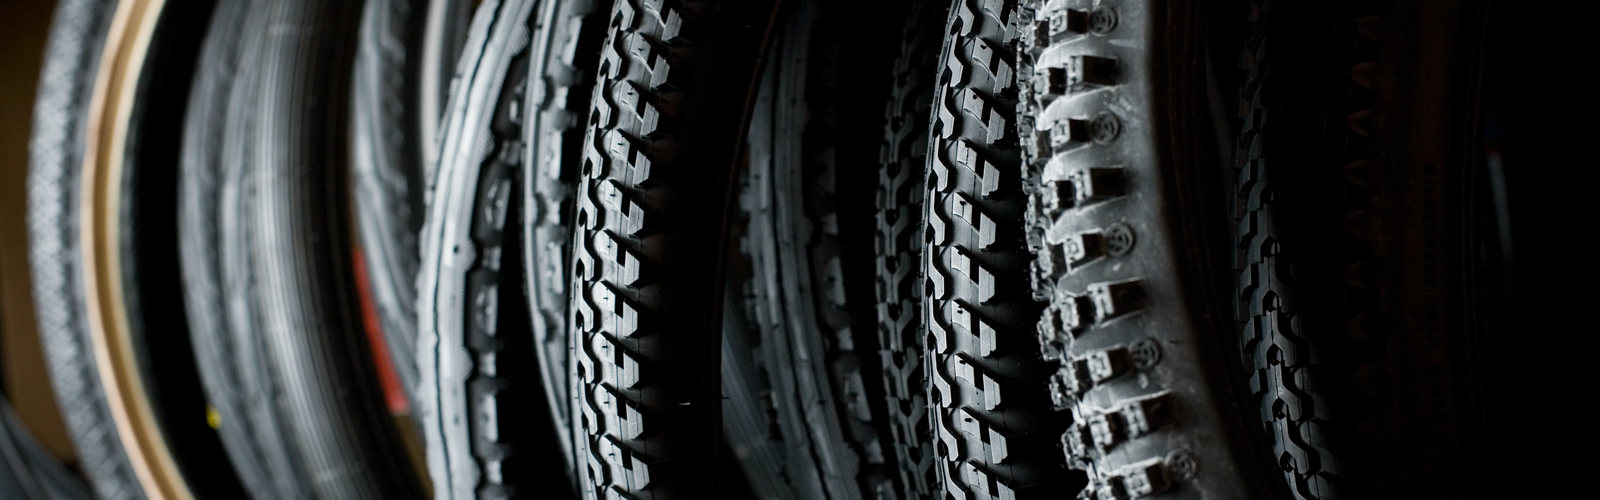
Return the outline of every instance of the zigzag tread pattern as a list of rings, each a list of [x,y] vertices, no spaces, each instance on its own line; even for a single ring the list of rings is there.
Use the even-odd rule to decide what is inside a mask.
[[[1308,304],[1296,304],[1305,288],[1312,287],[1312,266],[1322,265],[1309,259],[1312,242],[1285,233],[1324,223],[1307,220],[1299,211],[1276,206],[1277,197],[1312,175],[1284,170],[1307,165],[1284,165],[1282,159],[1273,160],[1275,135],[1290,132],[1272,122],[1272,95],[1283,92],[1289,75],[1275,77],[1269,47],[1276,39],[1270,34],[1277,29],[1271,2],[1256,1],[1249,4],[1250,33],[1239,59],[1246,76],[1238,98],[1242,123],[1235,153],[1238,183],[1235,192],[1235,270],[1238,276],[1235,318],[1239,328],[1241,353],[1251,374],[1250,383],[1286,481],[1297,499],[1340,499],[1341,459],[1329,446],[1328,426],[1332,412],[1329,396],[1341,381],[1333,379],[1340,363],[1330,352],[1339,348],[1322,339],[1349,333],[1310,331],[1317,327],[1304,316]],[[1355,103],[1348,116],[1327,116],[1330,126],[1320,131],[1337,151],[1325,152],[1340,166],[1314,165],[1309,167],[1343,169],[1342,177],[1316,189],[1339,189],[1347,220],[1371,200],[1359,178],[1370,153],[1363,149],[1371,103],[1359,101],[1372,90],[1371,68],[1376,49],[1373,17],[1356,18],[1349,29],[1350,43],[1334,45],[1354,53],[1337,64],[1351,64],[1346,78],[1331,85],[1332,92]],[[1340,223],[1337,232],[1348,236],[1338,265],[1348,274],[1363,267],[1360,258],[1371,251],[1351,223]],[[1347,288],[1344,315],[1347,329],[1362,329],[1363,294],[1348,276],[1335,286]]]
[[[585,497],[655,499],[663,493],[652,489],[654,471],[662,460],[660,424],[665,409],[645,404],[662,400],[646,371],[663,339],[648,329],[650,315],[660,309],[659,285],[648,280],[645,268],[660,264],[645,231],[658,207],[650,205],[647,190],[666,184],[665,170],[653,160],[670,157],[670,142],[660,140],[663,122],[673,120],[673,108],[661,105],[678,97],[680,75],[674,73],[672,46],[685,31],[692,31],[691,9],[665,5],[667,0],[618,0],[610,12],[608,37],[602,47],[595,91],[583,146],[583,165],[578,190],[571,273],[574,277],[568,330],[573,332],[573,370],[577,375],[574,416],[580,480]]]
[[[923,319],[927,334],[926,358],[929,364],[929,400],[934,443],[940,459],[934,465],[941,496],[960,499],[1023,498],[1056,494],[1064,459],[1052,444],[1067,422],[1066,415],[1053,411],[1043,389],[1052,367],[1042,359],[1029,333],[1041,309],[1027,293],[1027,256],[1022,237],[1023,215],[1027,200],[1020,187],[1022,159],[1015,127],[1017,83],[1014,65],[1019,35],[1017,2],[1003,0],[957,1],[952,4],[936,87],[926,189]]]
[[[904,26],[900,54],[894,63],[894,85],[886,110],[885,141],[881,150],[877,202],[876,285],[879,346],[890,419],[889,427],[906,499],[931,499],[935,482],[926,397],[923,351],[920,257],[924,248],[920,233],[925,192],[921,176],[928,152],[928,128],[942,29],[943,10],[933,6],[934,0],[915,1]]]

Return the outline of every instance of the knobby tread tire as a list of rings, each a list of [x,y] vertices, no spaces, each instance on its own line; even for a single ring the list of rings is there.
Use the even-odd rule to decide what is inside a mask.
[[[920,0],[913,3],[902,32],[900,53],[894,64],[893,87],[885,111],[884,143],[881,150],[877,199],[876,280],[878,331],[884,390],[888,399],[889,436],[894,448],[902,496],[908,499],[926,499],[934,496],[934,451],[931,445],[927,400],[921,296],[923,277],[921,272],[923,203],[926,196],[923,180],[929,143],[929,120],[947,11],[942,0]]]
[[[366,289],[374,306],[390,362],[406,397],[414,401],[418,374],[415,362],[416,314],[416,281],[419,253],[416,239],[424,216],[423,193],[424,183],[417,100],[422,96],[417,88],[423,2],[419,0],[376,0],[364,3],[352,86],[352,142],[351,161],[359,244],[359,257],[365,260]]]
[[[1342,465],[1325,438],[1332,415],[1333,383],[1322,378],[1336,373],[1335,359],[1323,351],[1332,347],[1311,312],[1312,298],[1299,289],[1321,285],[1310,271],[1319,264],[1315,249],[1308,251],[1293,224],[1300,221],[1280,221],[1279,211],[1293,210],[1294,197],[1288,197],[1294,178],[1267,168],[1266,156],[1274,156],[1277,144],[1266,145],[1276,133],[1267,112],[1280,110],[1274,101],[1287,93],[1274,88],[1280,71],[1287,76],[1304,65],[1319,66],[1313,57],[1277,62],[1279,55],[1266,52],[1270,39],[1267,30],[1273,11],[1271,4],[1253,1],[1249,8],[1250,33],[1239,62],[1247,74],[1240,90],[1241,128],[1238,139],[1237,162],[1235,270],[1238,274],[1236,319],[1240,324],[1240,347],[1251,377],[1250,386],[1260,406],[1260,416],[1273,438],[1274,452],[1282,466],[1284,478],[1297,499],[1339,499]],[[1327,141],[1346,146],[1328,155],[1356,163],[1368,161],[1371,153],[1360,136],[1344,126],[1329,133],[1354,139]],[[1338,45],[1359,53],[1334,56],[1370,65],[1377,48],[1371,40],[1360,40],[1352,28]],[[1307,93],[1328,95],[1371,95],[1350,78]],[[1351,301],[1359,309],[1333,313],[1348,318],[1365,313],[1359,301]],[[1326,203],[1325,197],[1309,194],[1308,207]],[[1300,277],[1291,276],[1290,268],[1304,269]],[[1369,205],[1371,200],[1354,200],[1353,206]],[[1371,249],[1358,247],[1351,254],[1369,253]],[[1370,100],[1360,109],[1370,114]]]
[[[1471,188],[1479,155],[1477,112],[1484,16],[1483,2],[1367,1],[1359,2],[1249,3],[1249,37],[1239,60],[1246,77],[1239,97],[1240,131],[1235,152],[1238,180],[1234,194],[1236,295],[1235,319],[1250,391],[1284,481],[1297,499],[1475,497],[1488,495],[1484,449],[1474,299],[1475,261]]]
[[[104,0],[64,0],[57,5],[45,51],[29,146],[28,203],[29,252],[36,322],[49,369],[51,384],[76,450],[80,465],[99,498],[114,500],[144,498],[115,430],[94,361],[84,309],[77,219],[88,105],[115,2]]]
[[[929,384],[928,392],[938,496],[959,499],[1020,498],[1061,493],[1070,477],[1064,471],[1062,455],[1053,444],[1071,418],[1054,410],[1043,388],[1053,370],[1029,335],[1042,307],[1027,293],[1029,255],[1021,231],[1028,199],[1021,188],[1023,165],[1014,122],[1018,96],[1015,62],[1020,17],[1016,2],[1003,0],[956,1],[951,4],[935,88],[925,183],[922,317]]]
[[[571,468],[547,467],[549,460],[574,464],[568,419],[565,331],[565,249],[571,235],[570,183],[582,132],[572,111],[587,105],[590,73],[574,57],[589,50],[598,36],[595,5],[586,2],[511,1],[486,3],[475,14],[457,70],[457,81],[441,127],[441,161],[433,171],[428,217],[423,228],[418,358],[424,435],[429,445],[428,463],[437,499],[498,498],[548,491],[551,484],[567,483],[566,493],[576,491]],[[523,361],[532,354],[537,364]]]
[[[737,163],[756,79],[757,59],[764,54],[777,2],[619,0],[612,6],[584,143],[573,244],[570,331],[577,384],[574,388],[574,426],[582,493],[589,498],[714,498],[721,482],[704,477],[708,469],[715,476],[721,439],[720,347],[724,266]]]
[[[1036,329],[1043,356],[1059,364],[1047,391],[1055,407],[1073,418],[1060,440],[1070,467],[1086,471],[1089,483],[1079,498],[1109,500],[1160,495],[1164,498],[1267,498],[1277,494],[1265,478],[1272,474],[1264,445],[1244,422],[1242,376],[1226,369],[1234,357],[1217,332],[1226,331],[1226,302],[1217,298],[1227,278],[1217,263],[1224,258],[1223,217],[1211,217],[1219,203],[1208,184],[1218,184],[1205,103],[1203,16],[1190,2],[1095,2],[1029,1],[1023,10],[1021,134],[1028,164],[1027,240],[1035,258],[1031,270],[1035,299],[1050,302]]]

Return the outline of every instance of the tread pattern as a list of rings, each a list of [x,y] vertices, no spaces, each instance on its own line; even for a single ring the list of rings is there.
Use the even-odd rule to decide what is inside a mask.
[[[1041,308],[1026,292],[1030,257],[1021,234],[1028,198],[1021,189],[1023,170],[1015,119],[1018,95],[1015,59],[1021,27],[1017,2],[1004,0],[954,1],[946,28],[947,39],[935,96],[926,190],[923,314],[927,336],[933,440],[940,459],[935,465],[942,496],[960,499],[1019,498],[1058,494],[1063,458],[1052,444],[1069,421],[1066,415],[1053,410],[1043,388],[1053,368],[1041,358],[1030,333]]]
[[[326,0],[255,2],[249,17],[263,28],[256,93],[247,105],[232,109],[253,116],[240,186],[243,209],[238,246],[249,250],[249,265],[235,269],[252,280],[249,301],[256,305],[254,337],[259,340],[259,355],[279,392],[248,403],[278,413],[301,466],[292,477],[318,496],[345,498],[415,498],[421,492],[404,457],[395,423],[385,406],[369,346],[356,313],[355,283],[351,265],[347,172],[350,76],[360,5]]]
[[[1029,2],[1023,76],[1028,80],[1021,109],[1028,161],[1038,173],[1029,183],[1029,244],[1036,256],[1032,268],[1035,298],[1051,301],[1037,328],[1044,357],[1060,364],[1048,390],[1056,408],[1073,415],[1073,424],[1060,437],[1070,467],[1087,471],[1090,483],[1078,496],[1090,500],[1118,500],[1144,497],[1168,491],[1177,475],[1171,463],[1193,461],[1176,451],[1170,461],[1150,435],[1173,422],[1175,400],[1169,388],[1141,375],[1139,387],[1126,387],[1127,376],[1151,368],[1160,361],[1160,341],[1139,335],[1141,329],[1111,324],[1150,307],[1139,266],[1100,260],[1126,258],[1137,242],[1133,228],[1125,222],[1129,172],[1118,166],[1139,158],[1126,157],[1114,146],[1126,119],[1146,119],[1112,114],[1141,111],[1135,97],[1119,95],[1118,64],[1138,64],[1113,58],[1099,39],[1122,25],[1143,21],[1124,10],[1102,5],[1090,10],[1086,2]],[[1050,121],[1049,107],[1076,105],[1076,116]],[[1052,229],[1061,223],[1093,229],[1066,234]],[[1111,111],[1111,103],[1123,104],[1120,111]]]
[[[204,174],[183,181],[196,183],[183,189],[215,194],[215,214],[200,214],[204,218],[215,217],[221,274],[220,287],[225,304],[226,328],[210,330],[220,355],[218,366],[200,365],[204,377],[215,383],[229,384],[222,397],[211,401],[223,419],[218,429],[227,439],[231,457],[239,457],[236,467],[261,466],[272,482],[267,494],[289,497],[310,497],[309,486],[300,480],[303,468],[298,447],[288,438],[288,423],[275,404],[264,404],[283,391],[272,371],[260,325],[260,312],[256,295],[257,281],[252,272],[255,260],[246,225],[250,212],[245,177],[255,145],[252,140],[258,118],[254,110],[262,70],[260,62],[265,31],[260,23],[245,23],[239,49],[240,72],[231,85],[224,110],[227,115],[214,187],[200,184],[208,180]],[[185,274],[201,280],[204,260],[193,260],[185,269]],[[194,245],[205,232],[194,231],[195,240],[185,244]],[[197,328],[193,330],[198,335],[208,333]],[[246,10],[255,12],[255,1]],[[249,425],[230,425],[235,420]],[[205,292],[202,288],[187,293]]]
[[[924,369],[921,290],[922,220],[925,185],[922,178],[928,151],[928,126],[946,9],[936,0],[915,1],[903,29],[900,53],[894,64],[894,84],[886,110],[885,140],[881,150],[877,203],[876,279],[878,330],[884,389],[889,399],[889,429],[905,499],[924,499],[933,496],[934,475]]]
[[[1047,391],[1054,407],[1073,418],[1059,440],[1070,467],[1088,474],[1080,499],[1113,500],[1159,496],[1163,498],[1244,498],[1262,495],[1255,445],[1234,412],[1238,378],[1218,374],[1218,362],[1231,362],[1227,347],[1213,340],[1226,323],[1212,320],[1228,306],[1215,297],[1207,247],[1220,231],[1208,230],[1206,188],[1209,135],[1204,127],[1185,126],[1204,116],[1204,74],[1195,5],[1181,2],[1033,1],[1023,9],[1020,127],[1029,173],[1026,239],[1034,258],[1030,271],[1035,299],[1050,302],[1036,326],[1042,355],[1056,364]]]
[[[562,109],[580,96],[567,94],[580,77],[570,61],[574,40],[586,22],[587,4],[515,0],[483,4],[473,18],[441,131],[440,164],[432,171],[430,203],[422,234],[422,268],[419,277],[419,387],[429,471],[438,499],[505,498],[552,492],[551,483],[573,484],[566,468],[547,466],[557,453],[570,463],[573,455],[563,447],[565,400],[557,390],[567,380],[560,365],[552,366],[541,342],[551,336],[538,294],[540,251],[526,247],[565,229],[558,207],[547,207],[532,183],[561,183],[543,168],[562,169],[564,154],[560,143],[572,122]],[[528,354],[535,354],[538,364],[525,362]]]
[[[532,329],[549,407],[571,472],[577,463],[571,440],[571,383],[566,323],[569,304],[567,262],[570,256],[575,200],[573,194],[585,131],[581,120],[592,95],[595,64],[599,61],[587,55],[597,52],[604,35],[603,8],[593,2],[546,2],[540,6],[536,26],[547,27],[536,31],[529,47],[529,79],[526,99],[531,113],[525,129],[524,187],[523,256]]]
[[[662,184],[666,174],[651,160],[669,154],[670,143],[652,141],[665,121],[675,118],[661,103],[671,101],[682,73],[674,71],[667,46],[684,32],[686,10],[666,6],[662,1],[617,0],[611,10],[611,32],[602,48],[599,79],[589,119],[589,134],[584,141],[584,178],[580,180],[573,272],[576,277],[569,329],[580,335],[572,346],[580,379],[574,395],[579,449],[581,488],[587,498],[646,497],[656,464],[665,458],[648,452],[662,445],[648,441],[647,427],[663,417],[658,387],[645,385],[648,360],[640,350],[650,333],[643,317],[662,308],[658,287],[646,280],[644,259],[660,259],[646,238],[647,219],[659,218],[646,193],[652,183]]]
[[[608,37],[602,46],[595,92],[584,141],[573,244],[571,313],[567,327],[572,336],[575,436],[583,494],[587,497],[660,499],[709,495],[721,487],[714,464],[721,445],[719,363],[710,362],[719,354],[726,220],[733,208],[734,175],[732,169],[756,76],[752,66],[763,51],[775,5],[769,2],[617,0],[609,13]]]
[[[35,315],[57,401],[74,442],[80,464],[99,498],[113,500],[144,498],[116,434],[93,360],[83,310],[80,271],[77,264],[78,247],[77,210],[86,116],[101,51],[115,3],[105,0],[63,0],[56,8],[44,56],[29,148],[28,201],[29,250]]]
[[[785,4],[783,30],[774,43],[749,133],[749,161],[739,202],[747,221],[740,247],[753,272],[743,284],[744,313],[751,332],[737,332],[755,339],[753,352],[767,378],[771,410],[775,418],[774,438],[786,448],[781,480],[800,498],[862,498],[893,487],[890,478],[875,472],[885,465],[885,457],[875,429],[845,295],[836,197],[833,125],[837,115],[833,92],[838,57],[826,37],[834,36],[835,12],[819,2],[801,0]]]
[[[219,3],[199,60],[185,120],[184,152],[180,162],[179,194],[180,254],[183,258],[185,307],[196,359],[209,408],[216,412],[218,432],[231,464],[248,491],[276,495],[305,493],[300,487],[278,478],[293,477],[276,412],[247,402],[276,391],[262,388],[271,384],[256,354],[262,351],[248,334],[254,326],[240,328],[235,321],[250,322],[252,306],[237,284],[249,282],[226,278],[247,267],[227,252],[229,241],[240,241],[235,235],[240,219],[224,219],[223,206],[237,213],[239,186],[244,156],[241,144],[250,119],[230,118],[233,103],[243,109],[254,88],[247,80],[256,59],[255,51],[245,49],[253,31],[243,25],[251,1]]]
[[[1250,389],[1259,404],[1261,418],[1273,440],[1273,452],[1292,493],[1300,499],[1340,499],[1345,471],[1331,446],[1333,408],[1346,381],[1340,372],[1355,368],[1342,351],[1358,349],[1359,339],[1363,316],[1376,313],[1359,284],[1374,250],[1354,224],[1308,219],[1303,213],[1304,206],[1315,206],[1316,219],[1356,221],[1373,201],[1361,173],[1372,156],[1363,119],[1371,115],[1371,71],[1377,58],[1376,33],[1360,28],[1375,24],[1376,17],[1356,19],[1353,28],[1336,33],[1349,40],[1332,44],[1340,53],[1332,64],[1304,56],[1297,62],[1311,66],[1353,63],[1345,75],[1314,73],[1329,80],[1321,93],[1349,113],[1330,110],[1317,140],[1324,158],[1343,167],[1309,165],[1311,169],[1344,171],[1333,178],[1280,165],[1269,166],[1269,159],[1281,156],[1278,135],[1290,135],[1288,116],[1279,125],[1269,118],[1283,89],[1294,73],[1275,75],[1269,45],[1275,42],[1272,3],[1251,2],[1249,35],[1239,61],[1246,76],[1239,95],[1241,126],[1236,148],[1235,234],[1236,308],[1241,353],[1250,373]],[[1334,287],[1347,299],[1334,311],[1318,311],[1313,288]],[[1336,250],[1317,250],[1316,239],[1339,238],[1344,244]],[[1343,268],[1344,280],[1317,278],[1331,267]],[[1300,207],[1286,206],[1281,196],[1300,192]],[[1336,322],[1350,325],[1346,333],[1317,325]],[[1326,262],[1330,252],[1338,262]],[[1306,165],[1284,163],[1302,170]]]
[[[368,2],[363,9],[353,82],[351,119],[353,132],[351,166],[361,257],[365,259],[371,300],[378,313],[379,325],[395,372],[406,397],[414,400],[417,375],[415,360],[416,316],[416,280],[419,251],[416,238],[423,218],[423,178],[419,138],[415,85],[407,78],[419,55],[410,39],[421,13],[413,9],[422,3],[414,0],[380,0]]]

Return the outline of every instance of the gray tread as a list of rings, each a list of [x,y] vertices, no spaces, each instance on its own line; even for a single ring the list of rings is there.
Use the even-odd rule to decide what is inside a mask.
[[[923,176],[928,149],[928,127],[946,10],[940,1],[926,0],[914,2],[904,25],[900,53],[893,66],[894,82],[885,112],[884,142],[881,152],[877,200],[876,281],[878,331],[884,390],[888,398],[890,440],[894,448],[904,498],[931,498],[935,481],[924,373],[921,290],[922,220],[924,193]]]
[[[1015,120],[1018,95],[1015,48],[1020,33],[1018,4],[1010,0],[989,0],[952,2],[932,109],[932,129],[925,184],[923,321],[927,339],[925,359],[929,367],[929,401],[939,495],[961,499],[1022,498],[1059,494],[1067,477],[1054,438],[1069,424],[1070,416],[1054,410],[1043,388],[1054,367],[1041,357],[1030,332],[1042,307],[1027,293],[1029,256],[1021,232],[1028,199],[1020,187],[1024,173]]]
[[[64,0],[57,5],[41,71],[39,93],[34,110],[28,180],[28,226],[35,316],[50,372],[50,380],[79,457],[79,463],[100,498],[112,500],[144,498],[113,425],[95,364],[83,309],[80,270],[77,263],[78,227],[76,218],[87,113],[101,51],[115,3],[107,0]]]

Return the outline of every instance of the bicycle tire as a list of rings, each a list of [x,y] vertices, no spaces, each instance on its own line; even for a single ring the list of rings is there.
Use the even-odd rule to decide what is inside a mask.
[[[1054,404],[1075,418],[1061,440],[1073,467],[1086,470],[1090,484],[1080,497],[1100,499],[1163,495],[1174,498],[1274,498],[1284,493],[1265,479],[1273,474],[1265,445],[1243,420],[1241,380],[1226,368],[1232,361],[1217,333],[1226,329],[1218,289],[1228,282],[1219,268],[1223,222],[1206,208],[1219,206],[1213,134],[1208,126],[1203,18],[1196,3],[1123,3],[1112,5],[1049,5],[1033,2],[1027,12],[1029,54],[1021,72],[1026,78],[1023,133],[1033,177],[1029,184],[1029,245],[1038,256],[1032,269],[1036,298],[1052,302],[1038,329],[1045,355],[1061,364],[1049,387]]]
[[[598,9],[586,2],[509,1],[484,4],[476,13],[460,60],[457,82],[442,125],[441,160],[433,173],[433,193],[423,235],[418,357],[422,379],[424,433],[429,445],[428,468],[442,498],[469,498],[537,491],[549,484],[564,482],[576,491],[571,448],[564,331],[566,246],[571,235],[571,202],[567,200],[581,136],[572,111],[587,104],[591,66],[575,58],[592,50],[599,40]],[[565,461],[566,468],[548,467],[550,461]]]
[[[873,133],[882,127],[882,94],[844,91],[890,83],[889,59],[899,40],[892,32],[870,31],[888,18],[901,19],[899,3],[875,10],[828,1],[793,1],[785,3],[748,133],[748,159],[740,199],[742,225],[740,267],[750,271],[736,273],[734,294],[742,291],[745,331],[736,333],[750,349],[733,355],[752,357],[764,376],[762,404],[769,420],[768,439],[784,449],[774,465],[747,471],[754,484],[781,484],[785,493],[802,498],[873,498],[899,495],[896,456],[889,440],[888,408],[879,376],[880,369],[871,273],[846,272],[872,266],[872,247],[855,243],[868,240],[875,230],[871,216],[872,180],[878,173],[871,166],[880,141]],[[857,33],[846,51],[842,42],[846,33]],[[778,471],[770,479],[754,477]]]
[[[1385,2],[1277,4],[1251,2],[1248,40],[1240,59],[1246,78],[1240,94],[1242,124],[1236,148],[1236,321],[1251,394],[1287,485],[1296,498],[1476,498],[1489,496],[1481,356],[1481,317],[1474,313],[1477,287],[1473,197],[1481,129],[1478,113],[1486,16],[1483,2]]]
[[[252,62],[230,97],[228,137],[224,137],[224,153],[239,160],[226,163],[218,209],[224,277],[237,366],[243,367],[241,385],[261,392],[245,392],[245,412],[263,435],[257,440],[284,494],[344,498],[416,498],[421,487],[413,480],[395,425],[384,404],[371,351],[357,317],[345,205],[350,193],[345,182],[350,81],[360,11],[347,2],[257,2],[250,6],[243,60]]]
[[[592,109],[587,120],[573,244],[571,314],[567,327],[572,339],[573,370],[578,376],[574,417],[582,493],[588,498],[630,495],[640,498],[716,498],[721,482],[704,478],[707,468],[714,480],[721,475],[721,414],[720,354],[724,256],[729,252],[727,222],[732,211],[741,144],[759,76],[760,58],[766,53],[778,9],[774,2],[671,2],[620,0],[611,9]]]
[[[363,8],[351,95],[352,150],[350,155],[359,241],[357,251],[364,267],[362,301],[370,302],[378,320],[366,329],[376,329],[388,355],[379,364],[391,366],[408,406],[412,406],[417,379],[415,359],[416,317],[416,277],[419,264],[417,238],[424,214],[423,190],[424,186],[419,110],[419,72],[423,18],[420,0],[385,0],[368,2]]]
[[[75,219],[86,131],[87,109],[114,2],[107,0],[64,0],[57,5],[45,51],[30,141],[30,167],[28,175],[30,258],[35,313],[52,385],[81,465],[97,496],[107,499],[135,499],[144,497],[116,434],[93,360],[83,309],[81,272],[77,264],[78,234]]]
[[[179,248],[185,262],[182,271],[187,316],[193,330],[197,361],[211,411],[232,465],[254,498],[306,498],[312,493],[298,481],[296,452],[284,433],[286,425],[274,405],[257,404],[279,393],[266,362],[262,359],[255,304],[251,296],[252,281],[242,271],[251,268],[249,252],[237,243],[243,239],[244,200],[241,191],[254,119],[251,109],[259,78],[259,51],[263,30],[247,22],[254,0],[220,1],[208,38],[204,41],[184,127],[185,137],[178,196],[180,233]]]
[[[934,473],[927,400],[921,294],[923,278],[921,268],[923,245],[921,225],[925,195],[923,191],[935,79],[943,41],[943,24],[948,10],[936,0],[915,1],[902,29],[901,53],[894,63],[894,82],[886,113],[877,189],[876,280],[878,330],[883,382],[890,412],[889,432],[898,462],[903,497],[910,499],[932,498],[937,477]]]

